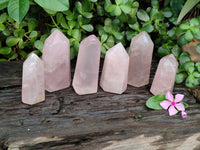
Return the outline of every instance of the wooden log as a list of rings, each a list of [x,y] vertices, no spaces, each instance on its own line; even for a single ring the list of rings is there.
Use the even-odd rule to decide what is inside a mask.
[[[72,87],[51,93],[46,92],[46,101],[32,106],[26,105],[21,103],[21,76],[20,71],[23,64],[18,62],[0,64],[0,69],[1,85],[6,85],[9,80],[10,86],[5,88],[0,88],[0,149],[7,150],[5,149],[14,150],[18,149],[23,150],[31,150],[35,149],[50,150],[56,149],[63,150],[101,150],[118,150],[139,149],[143,150],[166,149],[188,150],[189,149],[199,149],[200,141],[200,113],[199,115],[200,106],[183,85],[175,85],[174,94],[179,93],[185,94],[184,101],[190,105],[187,109],[188,117],[183,120],[179,114],[170,117],[166,110],[151,110],[145,107],[146,100],[153,95],[149,91],[150,85],[138,88],[130,86],[122,95],[118,95],[104,92],[99,86],[98,93],[89,95],[80,96],[75,93]],[[150,82],[151,82],[158,62],[154,61],[152,65]],[[15,74],[11,71],[15,65]],[[7,70],[7,74],[1,73]]]

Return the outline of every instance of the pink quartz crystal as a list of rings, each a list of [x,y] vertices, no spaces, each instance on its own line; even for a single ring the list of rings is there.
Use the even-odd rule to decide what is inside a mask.
[[[36,55],[33,52],[25,61],[23,64],[23,68],[22,85],[22,102],[26,104],[32,105],[43,101],[45,100],[45,94],[44,75],[44,69],[42,60]]]
[[[90,36],[84,39],[80,44],[78,56],[76,66],[74,75],[73,82],[72,84],[74,89],[77,94],[81,95],[95,93],[97,92],[98,83],[99,65],[100,60],[101,44],[100,42],[95,35],[90,35]]]
[[[128,84],[136,87],[140,87],[148,84],[149,82],[150,70],[152,57],[153,49],[154,45],[149,35],[144,31],[132,38],[131,43],[128,54],[129,54],[130,59],[129,66],[128,80]]]
[[[121,43],[118,43],[106,52],[106,54],[103,67],[100,83],[100,85],[104,91],[110,92],[113,93],[121,94],[126,90],[127,86],[128,75],[129,57],[125,49]]]
[[[177,60],[176,59],[173,54],[171,54],[162,58],[159,62],[154,79],[153,80],[150,91],[155,95],[160,94],[166,94],[169,90],[172,94],[174,85],[178,64]]]
[[[45,89],[50,92],[51,92],[63,89],[69,87],[71,82],[71,78],[70,59],[70,46],[68,38],[61,32],[57,29],[45,40],[45,41],[43,49],[43,56],[45,79]]]

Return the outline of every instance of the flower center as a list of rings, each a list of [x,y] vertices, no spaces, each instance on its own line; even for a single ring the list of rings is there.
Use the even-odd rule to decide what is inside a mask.
[[[173,106],[176,104],[173,100],[171,103],[172,107]]]

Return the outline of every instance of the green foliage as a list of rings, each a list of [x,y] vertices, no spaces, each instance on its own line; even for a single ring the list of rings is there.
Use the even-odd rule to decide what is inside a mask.
[[[163,109],[160,105],[161,102],[165,100],[165,95],[163,94],[159,94],[161,95],[157,95],[153,96],[146,101],[146,106],[151,109],[155,109],[158,110]]]
[[[24,17],[28,11],[29,9],[29,0],[10,0],[7,7],[9,16],[19,23],[21,22],[21,21]]]
[[[181,21],[186,14],[197,4],[200,2],[200,0],[187,0],[182,9],[181,10],[181,11],[178,17],[177,24]]]

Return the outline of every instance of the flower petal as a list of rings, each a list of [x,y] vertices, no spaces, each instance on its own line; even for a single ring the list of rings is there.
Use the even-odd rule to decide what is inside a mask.
[[[160,104],[165,110],[168,109],[168,108],[171,104],[171,102],[165,100],[160,103]]]
[[[176,94],[175,97],[175,101],[176,103],[180,101],[183,101],[181,100],[185,97],[184,96],[183,94]]]
[[[172,106],[168,109],[169,113],[170,116],[174,115],[179,111],[176,110],[174,106]]]
[[[175,106],[178,110],[183,111],[185,111],[185,108],[183,103],[179,103],[175,104]]]
[[[181,112],[182,118],[186,118],[187,117],[187,113],[183,111]]]
[[[169,92],[171,91],[168,91],[165,97],[167,99],[171,101],[173,101],[173,95]]]

